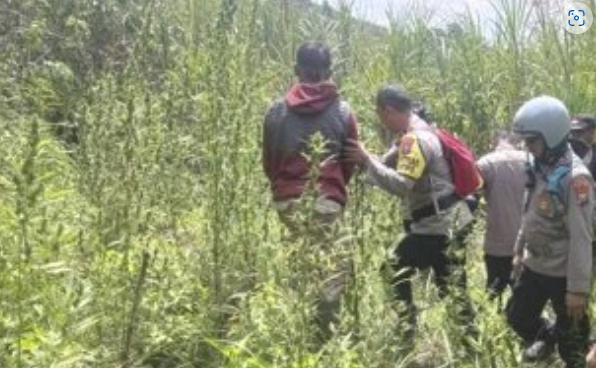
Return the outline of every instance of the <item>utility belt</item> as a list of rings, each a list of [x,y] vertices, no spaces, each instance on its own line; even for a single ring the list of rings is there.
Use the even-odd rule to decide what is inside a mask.
[[[436,201],[436,207],[434,202],[430,204],[415,210],[412,213],[412,218],[413,222],[418,222],[425,218],[437,215],[442,212],[448,209],[462,199],[454,193],[441,197]]]

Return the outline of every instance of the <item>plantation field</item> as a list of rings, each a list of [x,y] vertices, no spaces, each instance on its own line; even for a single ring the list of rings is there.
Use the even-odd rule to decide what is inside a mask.
[[[564,99],[572,113],[596,111],[596,29],[577,36],[564,32],[547,1],[493,0],[497,20],[492,35],[483,34],[477,17],[467,13],[445,25],[429,21],[437,15],[412,5],[386,29],[353,19],[347,6],[334,10],[299,0],[0,0],[0,368],[311,368],[467,367],[511,368],[520,366],[518,342],[495,303],[485,296],[482,256],[483,218],[479,219],[466,247],[471,297],[478,314],[479,340],[473,342],[478,354],[467,354],[461,344],[463,337],[449,316],[452,299],[440,299],[428,273],[418,275],[416,295],[422,313],[415,348],[407,354],[398,353],[397,320],[381,265],[402,234],[399,200],[366,184],[361,174],[350,182],[350,200],[342,219],[339,243],[353,252],[356,273],[342,310],[341,325],[322,351],[309,349],[318,257],[316,240],[291,240],[271,207],[269,190],[261,164],[262,119],[269,103],[292,85],[295,48],[305,40],[324,40],[332,48],[336,82],[358,117],[361,138],[372,151],[383,153],[385,137],[377,121],[372,99],[378,87],[388,83],[400,83],[430,106],[435,120],[464,138],[480,154],[486,153],[492,130],[509,126],[514,112],[528,97],[545,93]],[[543,366],[557,367],[557,359]]]

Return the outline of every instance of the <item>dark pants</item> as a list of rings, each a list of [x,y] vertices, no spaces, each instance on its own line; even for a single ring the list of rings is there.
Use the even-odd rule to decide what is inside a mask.
[[[563,278],[546,276],[524,268],[519,279],[514,286],[513,293],[507,308],[507,318],[510,325],[519,336],[528,344],[538,340],[557,342],[559,353],[567,368],[585,367],[585,353],[588,347],[589,331],[589,322],[587,314],[579,323],[574,323],[567,315],[565,300],[567,279]],[[549,300],[556,315],[556,322],[554,328],[549,328],[547,321],[541,318],[541,313]]]
[[[411,315],[415,310],[413,299],[411,279],[416,270],[433,269],[435,280],[441,298],[453,292],[456,303],[450,310],[454,312],[460,326],[467,325],[473,321],[474,313],[466,293],[467,280],[465,270],[465,259],[464,244],[468,231],[464,230],[450,243],[448,236],[434,235],[425,235],[410,233],[403,239],[396,250],[396,261],[393,265],[394,273],[392,282],[396,300],[405,304],[406,313],[410,314],[408,321],[412,323]]]
[[[500,297],[501,295],[508,286],[512,288],[513,284],[511,277],[513,256],[494,256],[486,254],[484,257],[487,278],[486,285],[487,290],[491,295],[493,297]]]

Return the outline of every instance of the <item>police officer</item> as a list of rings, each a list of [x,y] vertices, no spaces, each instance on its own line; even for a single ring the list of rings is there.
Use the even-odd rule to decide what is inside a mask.
[[[411,278],[416,269],[433,268],[436,283],[442,296],[448,293],[448,279],[452,276],[457,279],[454,284],[459,287],[455,295],[458,299],[456,311],[462,325],[470,323],[473,313],[465,295],[466,279],[461,257],[455,252],[449,251],[453,228],[462,229],[473,220],[466,203],[454,194],[454,186],[449,167],[443,153],[439,139],[429,124],[413,113],[413,101],[402,86],[389,86],[383,88],[377,93],[376,102],[377,113],[383,125],[399,137],[399,141],[396,166],[388,167],[381,159],[368,153],[362,144],[356,142],[346,151],[348,159],[366,168],[368,177],[374,184],[404,200],[408,212],[405,217],[412,219],[410,229],[396,249],[395,275],[392,281],[396,300],[405,307],[402,316],[407,322],[404,327],[407,335],[411,335],[415,329],[416,313],[412,292]]]
[[[596,120],[594,116],[590,114],[578,114],[571,120],[571,135],[570,144],[575,153],[580,157],[591,173],[593,178],[596,178],[596,145],[594,142],[594,135],[596,128]],[[596,368],[596,344],[593,344],[586,359],[587,368]]]
[[[587,309],[592,277],[592,219],[594,199],[593,181],[587,168],[572,152],[568,142],[570,119],[567,109],[560,100],[544,96],[527,101],[517,112],[514,119],[514,130],[523,137],[526,146],[532,157],[529,188],[526,196],[525,211],[515,249],[514,269],[517,279],[507,310],[508,323],[525,342],[524,358],[529,361],[543,358],[551,351],[554,344],[558,342],[558,350],[567,368],[584,367],[589,331]],[[552,328],[540,315],[549,300],[556,315],[556,322]]]
[[[511,132],[499,131],[495,137],[494,150],[480,158],[477,163],[478,168],[483,178],[484,185],[482,190],[486,203],[486,229],[484,239],[484,256],[487,278],[486,285],[491,297],[498,297],[500,305],[500,297],[507,286],[511,286],[511,276],[514,246],[520,226],[523,209],[523,200],[526,187],[526,162],[527,154],[517,147],[519,139]]]
[[[573,118],[571,122],[571,138],[570,143],[575,153],[579,156],[590,171],[593,177],[596,177],[596,145],[594,142],[594,135],[596,128],[596,120],[593,115],[587,114],[579,114]]]

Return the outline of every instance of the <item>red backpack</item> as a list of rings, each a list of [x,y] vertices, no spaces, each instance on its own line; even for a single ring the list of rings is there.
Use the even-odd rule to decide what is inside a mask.
[[[436,129],[436,133],[441,143],[443,149],[443,153],[448,163],[454,184],[455,188],[455,194],[463,198],[473,193],[482,186],[482,181],[481,176],[477,168],[475,158],[472,152],[465,143],[445,129]]]

